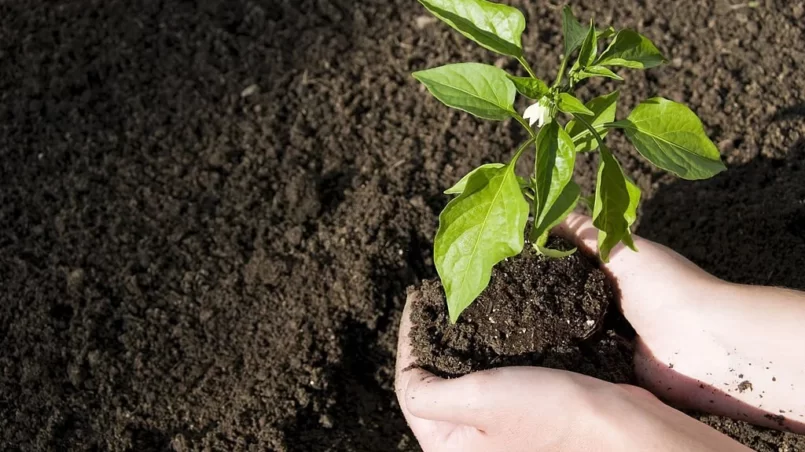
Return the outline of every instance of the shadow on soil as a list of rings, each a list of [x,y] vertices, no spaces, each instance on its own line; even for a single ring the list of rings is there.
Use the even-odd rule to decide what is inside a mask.
[[[645,202],[638,231],[640,235],[671,247],[715,275],[733,282],[751,284],[783,286],[801,290],[805,289],[805,277],[801,270],[805,262],[805,183],[805,138],[794,144],[786,159],[772,159],[760,157],[744,165],[734,167],[712,179],[704,181],[679,181],[658,189],[653,198]]]
[[[383,384],[384,376],[379,375],[377,363],[394,362],[394,357],[378,345],[378,334],[361,322],[348,320],[338,334],[341,339],[340,348],[346,351],[340,362],[327,368],[327,379],[332,385],[319,396],[328,409],[317,412],[311,407],[300,409],[295,418],[281,428],[285,433],[285,445],[288,451],[308,451],[312,445],[328,444],[334,450],[389,450],[407,441],[403,432],[407,431],[406,423],[395,406],[389,403],[394,397],[394,392]]]

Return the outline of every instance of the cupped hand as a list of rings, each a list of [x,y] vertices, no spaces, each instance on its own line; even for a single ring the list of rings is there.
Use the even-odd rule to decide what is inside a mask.
[[[731,284],[714,277],[674,251],[660,244],[635,236],[636,253],[620,244],[612,251],[609,262],[602,265],[613,280],[619,293],[620,309],[638,333],[635,360],[635,370],[641,386],[677,406],[728,416],[762,425],[805,433],[805,347],[792,346],[805,340],[801,332],[805,321],[805,297],[802,293],[780,289]],[[597,248],[597,232],[588,216],[573,214],[555,231],[593,254]]]
[[[609,451],[647,450],[662,451],[743,451],[748,450],[722,435],[687,416],[665,405],[646,391],[633,386],[612,384],[586,376],[565,371],[533,367],[509,367],[473,373],[456,379],[442,379],[416,366],[409,339],[411,299],[419,295],[415,292],[409,296],[400,326],[395,383],[396,394],[403,413],[417,439],[425,452],[460,451],[464,452]]]

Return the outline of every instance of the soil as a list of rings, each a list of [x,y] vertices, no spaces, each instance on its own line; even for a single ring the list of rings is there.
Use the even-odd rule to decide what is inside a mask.
[[[419,289],[411,313],[412,327],[410,335],[418,365],[442,377],[457,377],[475,371],[504,366],[535,365],[574,371],[619,383],[634,382],[631,347],[627,338],[632,332],[623,328],[624,322],[616,323],[616,316],[607,316],[609,306],[614,304],[614,296],[608,280],[595,259],[579,252],[560,260],[548,259],[538,255],[527,246],[522,254],[500,263],[493,271],[489,286],[462,314],[455,326],[449,323],[444,293],[438,279],[425,281]],[[564,250],[572,248],[566,241],[551,238],[550,248]]]
[[[517,67],[430,20],[419,3],[408,0],[322,0],[76,1],[8,0],[0,2],[0,450],[190,450],[353,451],[416,450],[417,446],[398,410],[392,388],[396,332],[407,286],[435,277],[431,255],[438,214],[448,199],[440,193],[477,164],[503,160],[523,137],[516,124],[484,122],[448,109],[425,94],[409,73],[448,62],[483,61],[517,72]],[[732,7],[727,1],[571,1],[582,20],[636,28],[654,39],[671,63],[655,71],[622,73],[620,118],[639,100],[658,94],[685,102],[702,117],[730,170],[704,183],[681,182],[648,166],[616,132],[607,139],[628,173],[644,191],[638,233],[673,247],[720,277],[739,282],[805,288],[805,91],[805,1],[763,2],[756,8]],[[551,2],[510,1],[529,17],[524,51],[540,77],[547,78],[558,68],[559,16]],[[722,420],[710,423],[766,450],[805,450],[799,438]],[[596,164],[593,155],[581,157],[576,176],[587,193],[593,189]],[[615,86],[595,80],[578,93],[587,99]]]

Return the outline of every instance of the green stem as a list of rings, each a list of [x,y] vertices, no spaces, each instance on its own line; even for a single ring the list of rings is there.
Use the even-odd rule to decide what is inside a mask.
[[[528,131],[530,136],[534,139],[536,137],[536,133],[533,129],[524,118],[520,115],[516,113],[515,113],[511,116],[516,120]]]
[[[581,116],[574,114],[573,117],[587,128],[594,137],[598,143],[601,148],[605,147],[603,140],[600,135],[590,123]]]
[[[565,70],[566,70],[569,59],[569,55],[564,57],[562,61],[556,78],[552,86],[552,88],[556,88],[562,82],[564,75]]]
[[[532,78],[537,79],[537,77],[528,63],[523,56],[517,57],[517,61],[525,68],[528,73]]]
[[[531,138],[530,138],[519,147],[515,154],[512,158],[509,164],[509,165],[513,166],[518,160],[525,149],[529,146],[535,142],[536,138],[535,136],[531,136]]]

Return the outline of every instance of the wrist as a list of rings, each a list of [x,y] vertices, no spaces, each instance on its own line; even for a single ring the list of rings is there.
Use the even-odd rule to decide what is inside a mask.
[[[597,450],[615,451],[634,450],[672,451],[705,452],[717,452],[748,451],[744,447],[729,438],[662,402],[654,396],[641,388],[623,385],[617,387],[621,392],[620,403],[614,403],[598,418],[602,421],[602,429],[607,433],[601,436],[601,444],[607,446]]]

